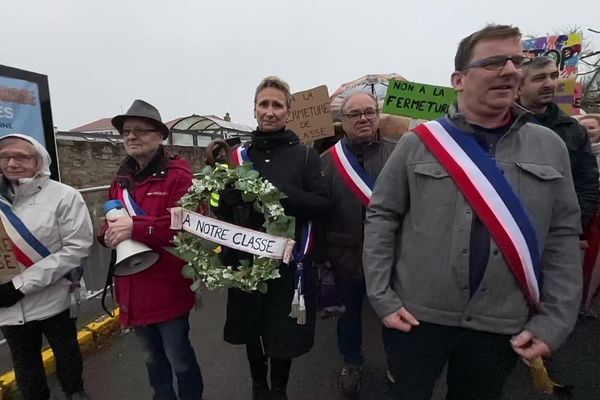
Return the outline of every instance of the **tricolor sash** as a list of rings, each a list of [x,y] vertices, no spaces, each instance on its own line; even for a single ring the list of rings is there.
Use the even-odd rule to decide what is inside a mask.
[[[3,201],[0,201],[0,216],[6,232],[11,242],[15,256],[18,262],[24,266],[29,267],[51,254],[47,247],[38,240],[31,232],[19,217],[13,212],[12,207]]]
[[[373,188],[376,180],[370,175],[360,163],[357,158],[350,150],[343,140],[339,140],[331,151],[333,160],[343,179],[350,189],[366,207],[369,205]]]
[[[460,131],[447,117],[435,121],[431,121],[418,126],[414,131],[449,174],[457,186],[489,231],[491,236],[497,244],[531,307],[535,310],[540,300],[541,266],[541,257],[535,229],[522,203],[497,165],[479,145],[473,135]]]
[[[232,155],[232,161],[235,167],[243,165],[243,163],[247,162],[251,162],[248,153],[248,148],[247,148],[243,146],[239,146],[233,150]]]
[[[295,286],[294,295],[292,301],[290,317],[297,319],[297,323],[302,325],[306,324],[306,307],[304,295],[305,295],[304,259],[310,250],[313,244],[313,229],[312,222],[309,221],[303,228],[301,239],[294,250],[293,257],[296,263]]]
[[[135,202],[128,189],[122,186],[118,191],[118,197],[121,201],[127,210],[130,216],[142,216],[146,215],[145,211]]]

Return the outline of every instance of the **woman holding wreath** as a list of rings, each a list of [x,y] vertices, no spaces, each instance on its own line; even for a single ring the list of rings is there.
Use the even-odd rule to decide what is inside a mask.
[[[297,244],[294,260],[287,264],[282,263],[279,268],[280,278],[268,281],[267,293],[247,292],[236,289],[228,289],[227,316],[224,332],[224,339],[231,344],[245,344],[253,382],[252,399],[287,399],[286,390],[292,359],[309,351],[313,345],[316,302],[316,276],[309,253],[299,250],[301,244],[306,242],[308,223],[326,213],[330,205],[329,199],[320,171],[320,160],[316,151],[300,143],[297,135],[286,128],[292,97],[288,84],[277,77],[266,77],[257,87],[254,100],[254,111],[258,126],[245,148],[239,149],[263,178],[269,181],[287,196],[282,202],[286,215],[295,217],[296,240]],[[221,195],[220,205],[213,210],[219,218],[239,225],[258,230],[262,229],[263,217],[253,209],[252,203],[243,202],[240,190],[228,187]],[[299,262],[301,267],[306,311],[306,322],[290,317],[290,308],[297,288]],[[252,260],[252,256],[229,248],[223,248],[221,259],[225,265],[239,265],[241,260]],[[267,371],[270,363],[271,390],[267,382]]]

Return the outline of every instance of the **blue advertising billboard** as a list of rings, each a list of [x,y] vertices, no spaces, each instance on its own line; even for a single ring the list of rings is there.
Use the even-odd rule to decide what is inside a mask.
[[[52,118],[47,76],[31,72],[0,65],[0,137],[13,133],[19,133],[31,136],[44,145],[52,157],[51,172],[54,179],[59,179],[57,154]]]

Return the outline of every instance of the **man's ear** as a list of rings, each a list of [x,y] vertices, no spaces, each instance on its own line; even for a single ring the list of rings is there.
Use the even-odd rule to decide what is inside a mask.
[[[456,91],[462,91],[462,81],[464,76],[462,72],[456,71],[452,73],[451,78],[451,82]]]

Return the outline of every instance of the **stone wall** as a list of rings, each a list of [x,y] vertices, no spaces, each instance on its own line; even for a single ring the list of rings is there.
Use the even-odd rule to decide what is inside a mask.
[[[126,156],[125,150],[121,144],[102,142],[61,140],[57,141],[60,172],[62,182],[79,189],[107,185],[111,182],[119,166]],[[194,172],[198,172],[204,165],[204,148],[175,146],[168,146],[168,153],[180,155],[191,163]]]
[[[62,182],[78,189],[98,187],[109,185],[116,173],[119,166],[126,156],[123,145],[119,143],[115,144],[104,142],[78,141],[59,139],[57,143],[57,148],[61,178]],[[100,290],[104,287],[110,258],[110,251],[95,241],[84,269],[84,277],[88,290]],[[96,235],[102,225],[104,218],[103,206],[107,199],[107,189],[103,188],[98,190],[82,193],[91,215]],[[204,148],[198,148],[174,146],[167,149],[170,154],[177,154],[187,159],[191,163],[194,172],[199,172],[204,165]]]
[[[98,187],[110,184],[126,154],[122,144],[109,143],[105,142],[75,141],[60,139],[57,143],[60,173],[62,182],[78,189]],[[96,230],[100,225],[104,216],[103,206],[107,198],[107,189],[101,189],[96,191],[83,193],[83,197],[88,205]],[[176,146],[168,146],[167,149],[170,154],[177,154],[191,162],[194,173],[199,172],[204,166],[205,155],[204,148]]]

